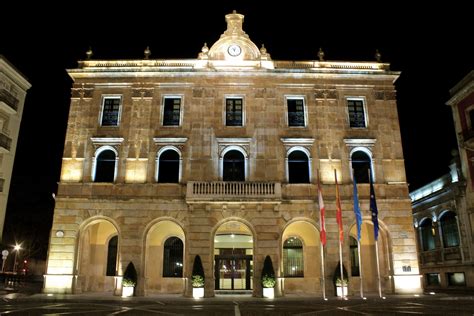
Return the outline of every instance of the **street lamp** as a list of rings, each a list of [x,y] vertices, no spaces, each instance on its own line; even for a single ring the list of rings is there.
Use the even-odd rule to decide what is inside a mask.
[[[2,273],[4,272],[5,262],[9,253],[8,250],[3,250],[2,253],[2,267],[1,271]]]
[[[14,273],[16,272],[17,264],[17,257],[20,250],[22,249],[20,245],[18,244],[17,243],[14,247],[15,254],[14,263],[13,271]]]

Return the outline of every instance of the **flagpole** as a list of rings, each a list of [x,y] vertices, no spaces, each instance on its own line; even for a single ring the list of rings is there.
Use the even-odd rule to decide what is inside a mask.
[[[322,265],[321,263],[322,275],[322,281],[323,299],[326,300],[327,300],[326,296],[325,285],[325,270],[324,251],[324,247],[321,243],[321,248],[320,246],[321,252],[321,259]]]
[[[343,242],[339,241],[339,251],[340,267],[341,285],[341,291],[342,299],[345,299],[344,288],[344,279],[343,270],[342,253],[342,243]]]
[[[342,233],[343,235],[342,228],[343,230],[342,223],[342,210],[340,204],[340,200],[338,187],[337,176],[337,172],[335,168],[334,171],[336,187],[336,204],[337,212],[336,216],[338,220],[339,232],[339,252],[340,266],[341,288],[341,298],[345,300],[344,287],[344,277],[343,271],[342,250]]]
[[[380,272],[379,258],[378,249],[378,240],[375,240],[375,244],[376,260],[377,269],[378,285],[379,294],[380,298],[383,298],[382,293],[381,283]]]
[[[370,208],[372,219],[374,226],[375,251],[376,255],[377,276],[378,282],[378,286],[379,296],[380,298],[384,298],[382,295],[382,291],[380,273],[379,255],[378,246],[378,211],[375,200],[375,190],[373,186],[373,181],[372,177],[371,168],[369,168],[368,173],[369,173],[370,195]]]
[[[323,298],[325,300],[327,300],[326,296],[325,281],[325,269],[324,250],[326,242],[325,220],[324,219],[325,214],[324,205],[322,197],[319,174],[319,170],[317,170],[318,195],[318,201],[320,212],[320,241],[321,263],[321,275],[322,275],[321,279]]]
[[[363,289],[363,273],[361,255],[361,245],[359,240],[357,241],[358,245],[358,254],[359,268],[360,286],[360,294],[362,299],[365,299]]]
[[[356,221],[357,231],[357,241],[358,257],[359,269],[360,291],[360,295],[363,300],[364,298],[363,283],[363,279],[361,253],[361,243],[360,245],[361,232],[362,220],[358,194],[356,177],[355,174],[354,169],[352,169],[352,173],[354,190],[353,193],[354,197],[354,212]]]

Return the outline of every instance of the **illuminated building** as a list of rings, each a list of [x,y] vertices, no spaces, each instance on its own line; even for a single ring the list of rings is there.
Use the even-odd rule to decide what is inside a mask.
[[[260,277],[265,257],[271,256],[277,276],[276,294],[301,293],[321,294],[319,211],[317,200],[317,174],[321,180],[327,215],[326,287],[329,294],[335,292],[332,279],[338,260],[337,226],[335,216],[335,169],[340,183],[345,237],[343,261],[351,275],[349,293],[357,293],[360,279],[351,241],[355,235],[351,170],[356,168],[363,219],[361,247],[365,292],[377,292],[373,230],[369,208],[368,169],[372,170],[375,181],[380,223],[379,250],[384,293],[420,291],[417,255],[399,128],[394,84],[400,73],[391,71],[388,64],[380,62],[333,62],[324,60],[321,50],[316,61],[273,61],[265,47],[258,48],[242,29],[243,15],[234,13],[226,15],[227,29],[212,46],[204,45],[197,59],[169,60],[151,59],[147,49],[143,60],[85,60],[68,72],[74,81],[62,169],[51,237],[45,286],[46,292],[120,291],[120,277],[131,260],[139,275],[137,294],[180,293],[190,297],[192,264],[196,255],[201,257],[205,273],[205,296],[212,296],[219,291],[251,292],[256,296],[262,296]]]
[[[423,276],[425,290],[431,291],[470,290],[474,289],[474,249],[472,243],[474,232],[474,195],[473,191],[474,179],[474,168],[473,164],[474,150],[474,131],[473,127],[474,117],[474,71],[472,71],[451,90],[451,98],[447,103],[452,109],[456,132],[458,136],[459,153],[455,155],[448,174],[410,193],[413,203],[414,224],[417,231],[420,267],[420,271]]]
[[[26,92],[31,86],[25,77],[12,65],[8,62],[4,56],[0,55],[0,241],[2,236],[10,185],[18,137],[23,111],[24,101],[26,96]]]

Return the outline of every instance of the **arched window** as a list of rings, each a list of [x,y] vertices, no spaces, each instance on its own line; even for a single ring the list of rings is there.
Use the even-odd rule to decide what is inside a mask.
[[[360,276],[359,263],[358,249],[358,245],[357,241],[354,237],[350,236],[350,246],[351,266],[351,275],[354,276]]]
[[[180,158],[179,153],[174,150],[170,149],[162,152],[159,157],[158,166],[158,183],[179,183],[180,163]]]
[[[224,155],[223,160],[223,181],[245,181],[245,158],[243,154],[237,150],[230,150]]]
[[[113,150],[109,149],[105,149],[100,152],[96,157],[95,166],[95,173],[94,182],[114,182],[115,178],[116,160],[116,154]]]
[[[427,251],[435,249],[435,242],[434,237],[435,231],[433,227],[432,226],[432,220],[427,218],[420,223],[419,227],[419,231],[422,248],[423,251]]]
[[[163,277],[182,277],[183,273],[183,243],[180,238],[176,237],[171,237],[166,240],[164,245],[163,264]]]
[[[106,276],[115,276],[116,274],[117,255],[118,241],[118,236],[114,236],[109,240],[108,244],[107,257]]]
[[[371,159],[368,154],[364,152],[359,150],[354,152],[351,157],[352,166],[353,172],[353,176],[355,176],[356,182],[359,183],[369,183],[369,172],[371,169]]]
[[[284,277],[304,277],[304,269],[303,250],[303,246],[302,242],[299,238],[291,237],[284,241],[283,248],[283,261]]]
[[[308,157],[304,151],[296,150],[291,152],[288,156],[288,179],[289,183],[308,183],[310,182]]]
[[[450,211],[445,213],[444,213],[440,219],[441,229],[442,231],[444,247],[454,247],[459,246],[459,236],[457,223],[456,218],[456,214]]]

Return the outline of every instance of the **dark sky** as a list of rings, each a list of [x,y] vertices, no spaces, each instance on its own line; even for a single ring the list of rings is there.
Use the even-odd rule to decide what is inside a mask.
[[[403,145],[408,181],[412,190],[448,172],[451,149],[456,147],[451,111],[445,104],[449,97],[449,90],[473,68],[472,29],[468,8],[454,1],[446,2],[441,6],[419,7],[379,1],[363,5],[337,2],[331,5],[313,1],[292,1],[279,8],[274,2],[253,1],[258,5],[251,5],[244,1],[221,1],[218,8],[209,2],[196,2],[192,5],[179,1],[168,3],[134,1],[123,5],[115,1],[106,6],[103,1],[67,2],[71,4],[44,4],[17,7],[13,4],[2,5],[2,24],[5,28],[0,39],[0,52],[28,78],[32,86],[27,95],[9,198],[5,236],[9,240],[24,234],[25,227],[30,227],[28,234],[34,234],[41,245],[47,243],[52,217],[53,200],[50,194],[56,191],[68,113],[71,83],[65,69],[77,67],[77,60],[84,59],[87,48],[91,45],[96,59],[142,58],[144,48],[149,45],[152,51],[152,58],[195,58],[205,41],[210,47],[227,27],[223,16],[234,9],[245,15],[244,29],[258,47],[263,42],[274,60],[315,60],[319,46],[323,48],[327,60],[373,61],[376,47],[382,54],[382,61],[391,63],[391,69],[403,72],[396,84]],[[37,253],[45,253],[44,247]],[[21,23],[22,31],[16,28]]]

